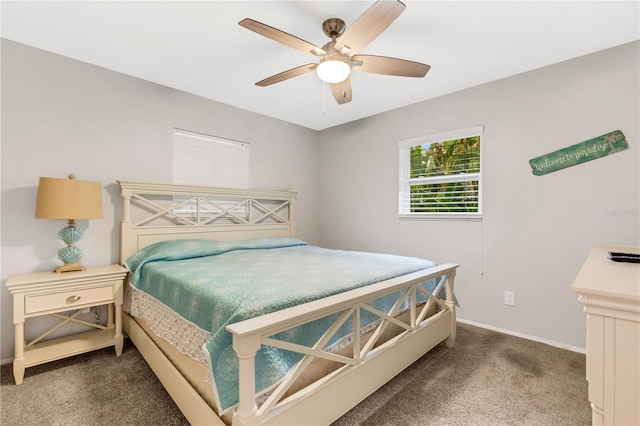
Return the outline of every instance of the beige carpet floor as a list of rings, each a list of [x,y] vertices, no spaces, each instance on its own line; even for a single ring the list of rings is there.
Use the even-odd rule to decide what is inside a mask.
[[[591,425],[591,418],[585,376],[585,355],[467,325],[459,324],[457,344],[452,348],[438,346],[337,421],[333,426],[372,425]],[[187,422],[133,345],[127,339],[123,354],[116,359],[112,347],[27,369],[23,384],[15,386],[11,365],[2,365],[0,380],[0,424],[5,426],[58,425],[186,425]]]

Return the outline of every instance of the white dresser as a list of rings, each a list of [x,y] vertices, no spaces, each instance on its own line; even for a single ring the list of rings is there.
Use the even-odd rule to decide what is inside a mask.
[[[572,285],[571,289],[579,294],[579,302],[584,304],[584,309],[587,314],[586,333],[588,395],[592,410],[593,425],[640,425],[640,264],[616,262],[609,260],[607,256],[608,252],[640,253],[640,248],[603,246],[596,246],[592,250]]]

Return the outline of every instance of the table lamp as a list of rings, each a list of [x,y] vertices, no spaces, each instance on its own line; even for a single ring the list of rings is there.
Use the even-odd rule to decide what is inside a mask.
[[[102,206],[102,190],[100,182],[81,181],[76,179],[70,174],[68,179],[40,177],[39,180],[35,218],[40,219],[60,219],[67,220],[67,226],[60,231],[58,236],[67,245],[58,252],[58,258],[63,261],[64,265],[55,269],[55,273],[86,270],[80,263],[83,254],[79,247],[73,245],[83,237],[83,231],[75,227],[75,220],[84,219],[102,219],[103,215]]]

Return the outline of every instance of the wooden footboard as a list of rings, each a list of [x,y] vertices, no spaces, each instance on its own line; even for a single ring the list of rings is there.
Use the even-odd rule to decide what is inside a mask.
[[[448,346],[453,345],[455,338],[455,309],[453,297],[453,285],[457,264],[446,264],[386,281],[227,326],[234,337],[234,348],[239,359],[240,401],[232,424],[246,425],[269,424],[273,425],[326,424],[330,424],[436,345],[445,340]],[[303,358],[291,371],[259,408],[254,397],[255,355],[261,345],[271,345],[303,354]],[[305,347],[274,339],[273,335],[335,313],[342,313],[339,318],[313,347]],[[343,363],[342,367],[298,392],[284,398],[288,389],[316,357]],[[353,354],[349,357],[333,354],[322,350],[333,335],[349,318],[353,318]],[[375,313],[381,319],[372,336],[364,345],[360,343],[359,314],[362,309]],[[400,292],[400,296],[389,312],[379,312],[366,303],[380,297]],[[393,338],[377,346],[377,342],[390,324],[405,329]],[[433,295],[419,286],[424,280],[442,277]],[[410,299],[408,322],[403,322],[395,318],[402,303]],[[418,306],[416,302],[418,293],[423,293],[429,298],[426,304]],[[427,313],[434,303],[439,311],[428,318]],[[443,285],[447,296],[445,300],[436,297]]]
[[[251,423],[255,419],[250,419],[248,424],[234,418],[234,424],[298,425],[302,424],[329,425],[358,404],[438,344],[447,338],[452,315],[448,312],[433,320],[428,326],[417,330],[409,336],[399,339],[393,343],[393,349],[376,352],[352,368],[342,370],[337,374],[313,385],[302,395],[286,404],[274,408],[262,423]]]

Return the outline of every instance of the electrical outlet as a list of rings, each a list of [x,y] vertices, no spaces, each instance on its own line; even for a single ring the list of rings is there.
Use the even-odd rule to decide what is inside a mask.
[[[515,293],[512,291],[505,291],[504,294],[504,304],[507,305],[511,306],[515,306]]]

